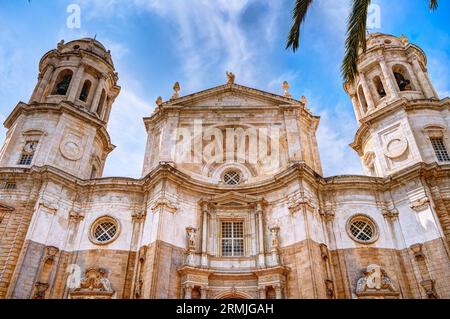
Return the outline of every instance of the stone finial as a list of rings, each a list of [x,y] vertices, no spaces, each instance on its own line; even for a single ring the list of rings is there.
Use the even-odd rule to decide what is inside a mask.
[[[403,34],[400,36],[400,40],[403,45],[407,45],[409,43],[409,39],[404,35]]]
[[[161,96],[159,96],[155,102],[158,107],[162,105],[163,104],[163,100]]]
[[[306,106],[307,106],[308,102],[307,98],[304,96],[302,96],[300,100],[300,102]]]
[[[180,82],[175,82],[173,88],[174,92],[171,98],[171,100],[178,99],[180,96],[179,91],[180,93],[181,87],[179,83]]]
[[[284,97],[291,98],[292,98],[292,96],[289,92],[290,85],[289,84],[287,81],[284,81],[282,85],[282,87],[284,91]]]
[[[235,74],[231,72],[229,72],[227,71],[226,73],[228,80],[227,84],[230,85],[234,84],[235,82]]]

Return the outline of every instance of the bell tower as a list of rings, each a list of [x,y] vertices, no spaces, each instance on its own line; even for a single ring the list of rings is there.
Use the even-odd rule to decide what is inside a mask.
[[[366,175],[384,177],[411,166],[420,162],[445,164],[450,161],[448,153],[450,142],[448,132],[448,109],[450,102],[448,98],[441,100],[431,82],[427,70],[427,59],[425,54],[418,46],[411,44],[405,36],[398,37],[377,33],[368,35],[367,44],[367,50],[360,53],[358,65],[359,73],[354,82],[345,84],[345,89],[352,101],[359,127],[354,141],[351,145],[358,153],[362,161]]]
[[[20,102],[3,124],[8,130],[5,142],[0,153],[0,166],[27,168],[34,166],[52,166],[83,179],[100,177],[108,154],[114,149],[106,129],[113,103],[120,92],[120,88],[117,84],[118,78],[110,53],[101,43],[94,39],[86,38],[66,43],[62,40],[56,48],[45,54],[40,62],[38,82],[28,103]]]

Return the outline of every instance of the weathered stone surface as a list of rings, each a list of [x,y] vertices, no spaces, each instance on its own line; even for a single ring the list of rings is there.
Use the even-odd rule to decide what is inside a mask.
[[[283,83],[284,95],[280,96],[238,85],[234,74],[228,73],[228,84],[186,96],[180,96],[180,84],[174,86],[174,96],[167,102],[158,99],[156,112],[144,120],[148,134],[142,178],[100,178],[106,157],[114,148],[105,129],[111,107],[120,90],[109,52],[94,39],[85,39],[61,44],[43,58],[40,65],[41,76],[29,104],[20,103],[5,122],[8,134],[0,154],[0,176],[5,183],[0,185],[0,298],[383,298],[450,298],[450,265],[448,251],[450,240],[450,182],[447,163],[438,161],[429,138],[441,138],[448,150],[448,99],[439,100],[426,73],[424,53],[403,39],[377,34],[370,37],[367,52],[361,56],[361,73],[356,82],[345,85],[352,99],[360,126],[352,146],[359,152],[368,176],[347,176],[323,177],[315,134],[319,120],[308,110],[306,97],[296,101],[288,92],[289,84]],[[224,162],[195,161],[172,155],[179,146],[179,133],[193,140],[185,155],[200,151],[200,155],[230,144],[233,160]],[[270,161],[239,161],[239,149],[248,157],[263,148],[259,133],[279,129],[279,135],[269,135]],[[61,77],[72,73],[71,83],[65,95],[56,94],[64,88]],[[408,90],[401,91],[394,72],[403,74]],[[32,155],[31,164],[20,165],[21,155]],[[92,87],[86,97],[81,92],[87,80]],[[231,140],[226,139],[227,129],[234,129]],[[251,139],[252,128],[259,132],[255,141]],[[196,120],[202,120],[202,131],[195,127]],[[234,144],[235,139],[249,143]]]

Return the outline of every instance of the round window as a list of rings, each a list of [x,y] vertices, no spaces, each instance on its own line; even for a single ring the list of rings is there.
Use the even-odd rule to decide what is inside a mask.
[[[350,219],[347,226],[347,230],[350,236],[356,241],[361,243],[368,244],[375,242],[378,238],[378,230],[376,225],[374,221],[370,217],[363,215],[359,215]]]
[[[115,240],[119,232],[119,225],[117,221],[111,217],[102,217],[97,220],[93,225],[91,229],[91,239],[94,243],[99,244],[107,244]]]
[[[231,171],[228,171],[224,174],[223,179],[224,183],[228,185],[238,185],[241,181],[241,175],[239,171],[233,170],[229,170]]]

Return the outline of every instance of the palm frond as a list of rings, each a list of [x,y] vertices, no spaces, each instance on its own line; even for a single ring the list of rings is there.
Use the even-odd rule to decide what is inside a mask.
[[[434,11],[435,10],[438,8],[438,2],[440,1],[436,0],[430,0],[429,2],[429,6],[430,10]]]
[[[347,35],[345,46],[346,48],[343,63],[341,69],[344,80],[351,82],[353,81],[358,73],[358,65],[357,67],[359,49],[362,48],[365,52],[366,48],[366,36],[367,24],[368,10],[372,0],[353,0],[352,10],[348,20]]]
[[[287,49],[292,47],[292,49],[294,52],[299,48],[300,30],[302,25],[305,20],[308,10],[313,1],[314,0],[296,0],[295,6],[293,10],[292,23],[291,29],[289,33],[286,48]]]

